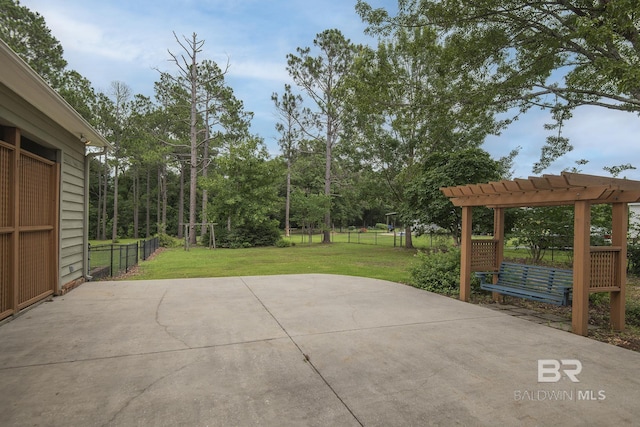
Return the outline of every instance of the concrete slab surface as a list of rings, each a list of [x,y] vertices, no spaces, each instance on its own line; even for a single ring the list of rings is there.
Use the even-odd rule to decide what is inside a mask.
[[[69,293],[37,306],[0,327],[0,426],[245,426],[249,425],[280,426],[540,425],[636,425],[640,422],[640,354],[579,336],[484,307],[469,304],[399,284],[366,278],[326,275],[275,276],[87,283]],[[539,378],[540,359],[547,359]]]

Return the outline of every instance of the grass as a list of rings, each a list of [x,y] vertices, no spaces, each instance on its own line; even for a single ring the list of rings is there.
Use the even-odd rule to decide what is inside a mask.
[[[566,268],[572,268],[573,254],[571,251],[555,250],[546,250],[543,256],[542,262],[557,265],[562,265]],[[509,259],[516,260],[531,260],[531,255],[528,249],[524,248],[507,247],[504,250],[504,257]]]
[[[289,274],[322,273],[367,277],[405,283],[409,281],[409,267],[413,263],[415,251],[389,246],[381,246],[334,243],[329,245],[315,243],[310,245],[302,244],[286,248],[273,247],[240,249],[209,249],[197,247],[186,251],[182,248],[165,249],[150,260],[141,263],[137,274],[126,279],[146,280],[154,279],[243,276]]]

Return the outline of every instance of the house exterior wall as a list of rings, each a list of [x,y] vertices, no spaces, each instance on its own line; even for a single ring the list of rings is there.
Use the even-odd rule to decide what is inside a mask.
[[[20,129],[22,138],[26,138],[42,146],[55,151],[55,161],[59,163],[61,167],[60,177],[59,212],[59,240],[58,244],[59,262],[59,287],[82,277],[84,268],[83,249],[84,241],[83,237],[84,213],[84,146],[78,138],[62,128],[38,110],[32,107],[19,96],[4,85],[0,83],[0,125],[15,127]]]

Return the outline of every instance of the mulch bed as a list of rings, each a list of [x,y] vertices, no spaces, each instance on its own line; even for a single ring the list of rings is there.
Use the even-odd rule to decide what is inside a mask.
[[[631,319],[628,312],[625,331],[613,331],[610,326],[610,308],[608,295],[599,301],[591,301],[589,307],[589,325],[595,326],[597,329],[590,329],[587,337],[634,351],[640,352],[640,324],[636,324],[637,319]],[[571,321],[571,307],[556,306],[551,304],[540,303],[513,297],[505,297],[505,301],[509,304],[516,306],[533,310],[540,313],[553,314]],[[627,307],[630,301],[640,304],[640,277],[629,276],[627,286]],[[491,296],[484,292],[480,294],[472,294],[471,303],[492,303]]]

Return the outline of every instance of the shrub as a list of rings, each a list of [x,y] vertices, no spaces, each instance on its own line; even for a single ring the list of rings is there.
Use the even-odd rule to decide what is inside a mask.
[[[460,265],[460,254],[459,250],[455,249],[447,252],[439,252],[431,254],[427,254],[423,252],[418,252],[416,256],[418,262],[410,269],[411,280],[411,284],[416,287],[441,294],[448,295],[457,295],[459,291]]]
[[[609,294],[607,293],[600,292],[598,293],[591,293],[589,296],[589,303],[594,306],[602,306],[606,304],[609,304]]]
[[[295,246],[295,243],[290,240],[284,239],[280,238],[282,239],[277,240],[275,244],[276,247],[284,248],[288,247]]]
[[[268,221],[258,224],[248,224],[235,228],[230,231],[223,227],[215,229],[217,243],[220,247],[231,248],[245,248],[257,246],[273,246],[280,238],[280,232],[277,221]]]
[[[628,263],[628,271],[633,274],[640,275],[640,245],[628,245],[627,253]]]
[[[165,233],[160,233],[159,235],[158,233],[159,242],[159,246],[167,248],[178,247],[182,245],[182,241],[179,239],[173,237]]]
[[[627,301],[625,309],[625,314],[626,320],[625,318],[626,323],[633,326],[640,327],[640,301]]]
[[[440,294],[451,296],[459,295],[460,271],[460,249],[443,249],[439,251],[435,248],[428,252],[420,252],[416,255],[417,261],[410,270],[411,284],[416,287]],[[473,274],[471,280],[472,290],[479,291],[479,279]]]

